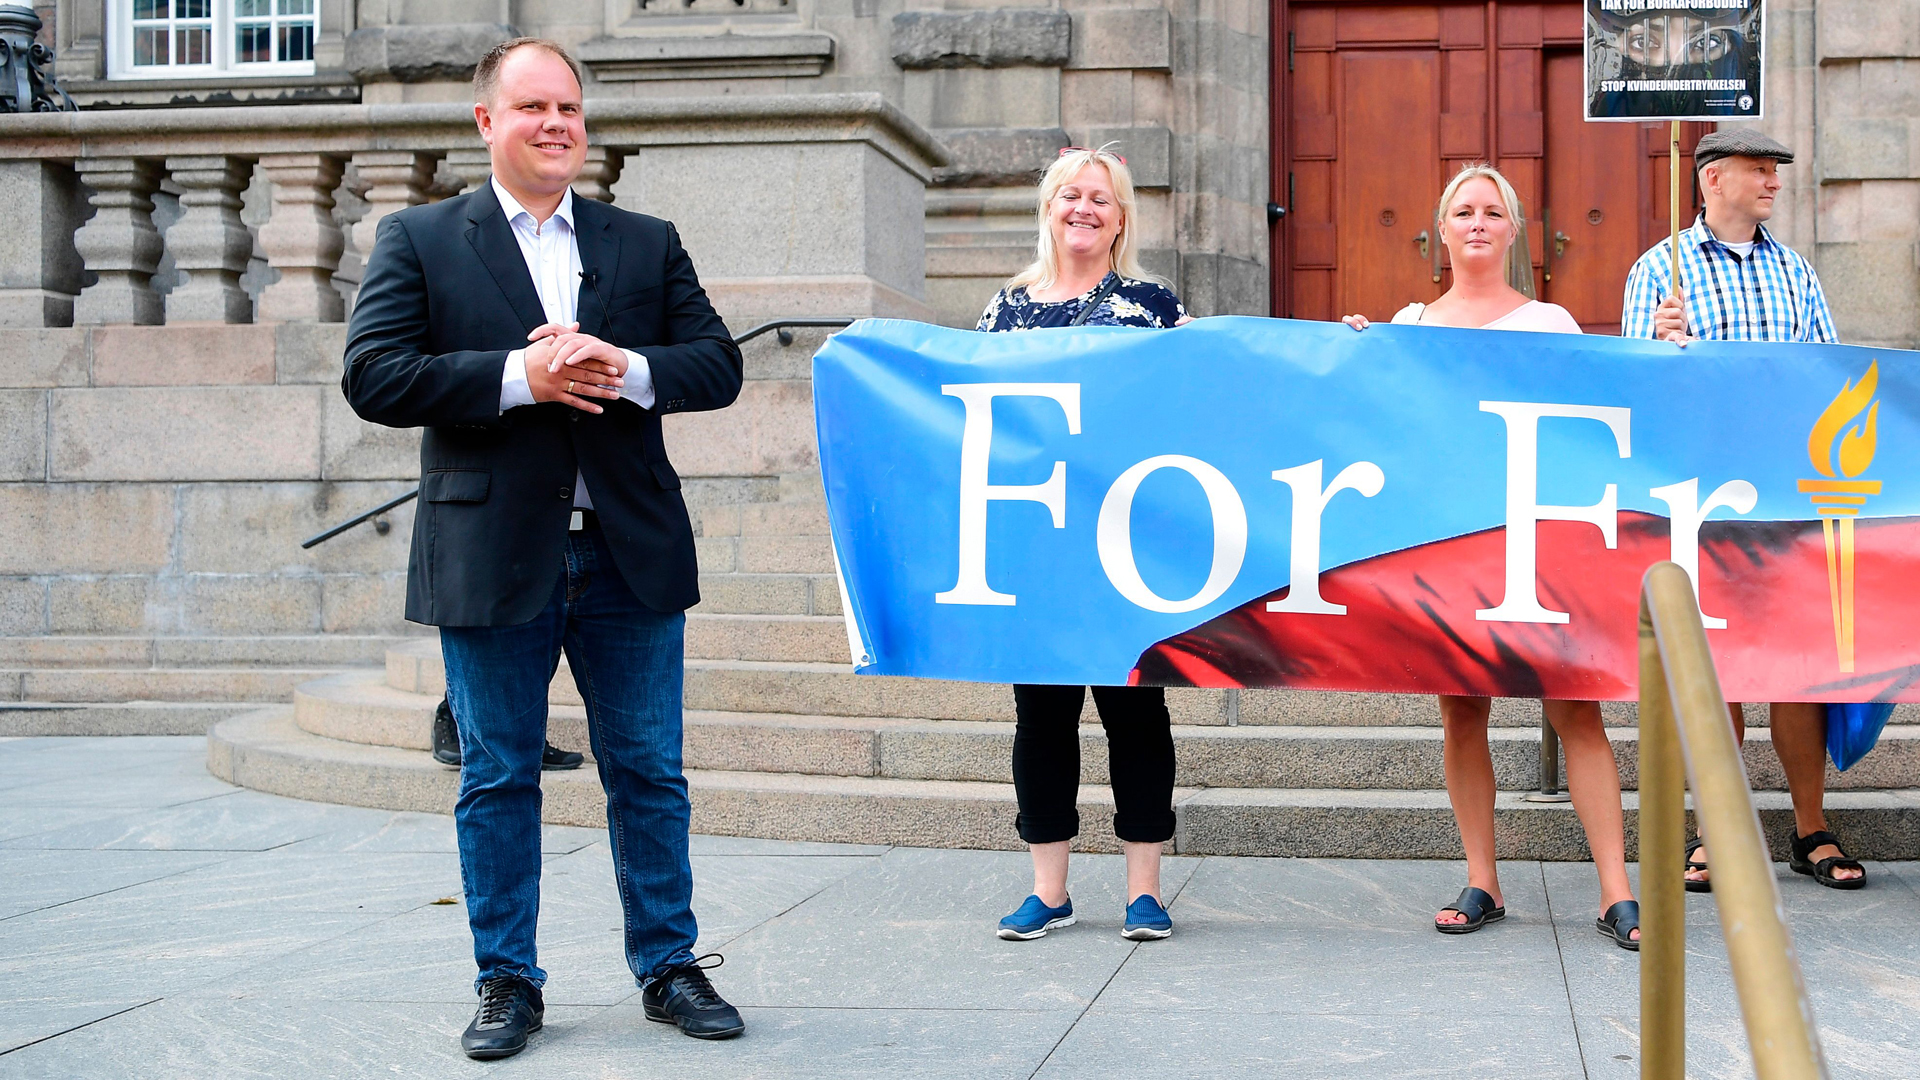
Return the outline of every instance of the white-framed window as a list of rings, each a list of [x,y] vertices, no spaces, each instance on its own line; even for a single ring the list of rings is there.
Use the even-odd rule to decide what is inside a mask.
[[[318,28],[318,0],[110,0],[109,73],[112,78],[129,79],[313,75],[314,49]]]

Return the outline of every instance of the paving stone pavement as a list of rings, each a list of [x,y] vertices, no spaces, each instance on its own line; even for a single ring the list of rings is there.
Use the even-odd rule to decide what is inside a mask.
[[[1593,933],[1596,881],[1586,864],[1504,863],[1509,919],[1474,936],[1440,937],[1427,928],[1433,910],[1457,893],[1465,870],[1456,862],[1169,858],[1163,884],[1177,928],[1170,941],[1133,944],[1119,938],[1123,868],[1116,856],[1077,857],[1074,888],[1081,924],[1028,944],[997,941],[992,923],[1023,897],[1030,882],[1024,854],[694,838],[699,947],[728,957],[715,982],[747,1015],[744,1039],[708,1045],[644,1020],[620,954],[620,913],[602,833],[549,827],[541,920],[542,964],[549,970],[547,1028],[520,1057],[487,1065],[462,1058],[455,1042],[472,1011],[470,942],[459,902],[460,880],[450,817],[330,806],[242,791],[206,774],[203,738],[0,739],[0,1078],[691,1077],[837,1078],[1418,1077],[1636,1078],[1638,959]],[[1780,882],[1835,1077],[1920,1077],[1920,864],[1872,864],[1867,891],[1834,893],[1780,868]],[[1689,897],[1689,1064],[1694,1077],[1753,1076],[1710,896]]]

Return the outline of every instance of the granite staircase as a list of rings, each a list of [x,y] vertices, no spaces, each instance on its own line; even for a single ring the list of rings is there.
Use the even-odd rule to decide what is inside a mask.
[[[48,635],[0,637],[0,736],[201,735],[216,722],[292,698],[295,688],[313,680],[380,664],[388,648],[409,639],[397,635],[322,635],[193,636],[181,635]]]
[[[685,748],[695,831],[787,839],[981,848],[1017,848],[1010,777],[1011,695],[1005,686],[853,675],[818,491],[783,482],[779,501],[713,506],[698,514],[703,601],[687,622]],[[1456,857],[1459,848],[1446,795],[1437,707],[1425,697],[1276,691],[1174,690],[1169,695],[1178,759],[1176,848],[1185,853],[1373,857]],[[298,797],[399,809],[449,811],[458,777],[424,753],[445,678],[436,642],[429,637],[390,646],[384,670],[340,672],[300,684],[293,703],[223,719],[212,731],[208,758],[215,774],[246,786]],[[1875,752],[1846,774],[1831,773],[1830,817],[1856,854],[1870,858],[1920,858],[1920,718],[1904,706]],[[1584,840],[1570,805],[1526,801],[1539,780],[1539,708],[1533,702],[1505,701],[1497,706],[1491,740],[1501,793],[1498,814],[1502,853],[1517,858],[1584,858]],[[1113,850],[1104,738],[1089,705],[1083,728],[1083,847]],[[604,799],[592,766],[544,776],[548,821],[583,825],[604,823]],[[1783,782],[1760,715],[1747,743],[1747,763],[1769,831],[1780,835],[1790,822]],[[565,748],[588,750],[585,714],[564,661],[551,686],[550,739]],[[1604,707],[1625,785],[1636,784],[1636,728],[1631,704]],[[1630,835],[1637,802],[1628,790]]]

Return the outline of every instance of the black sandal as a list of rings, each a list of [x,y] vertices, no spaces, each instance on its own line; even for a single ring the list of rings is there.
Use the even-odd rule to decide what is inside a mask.
[[[1685,872],[1710,870],[1706,862],[1694,860],[1693,856],[1705,843],[1703,838],[1697,837],[1688,842],[1685,849],[1686,860],[1685,865]],[[1685,878],[1685,890],[1689,892],[1712,892],[1712,881],[1705,879],[1697,880]]]
[[[1822,859],[1816,864],[1809,859],[1812,852],[1822,846],[1831,845],[1840,850],[1840,845],[1836,837],[1825,829],[1803,837],[1796,835],[1792,838],[1790,868],[1796,872],[1812,876],[1819,884],[1832,889],[1849,890],[1863,888],[1866,883],[1864,866],[1856,860],[1846,857],[1843,849],[1841,856]],[[1833,870],[1842,868],[1860,870],[1860,876],[1849,879],[1840,879],[1833,876]]]
[[[1434,923],[1435,929],[1441,933],[1454,935],[1470,933],[1478,930],[1487,923],[1503,920],[1506,913],[1503,906],[1496,906],[1490,894],[1478,888],[1470,886],[1464,889],[1453,904],[1441,909],[1440,913],[1451,911],[1464,915],[1467,921],[1457,924]]]
[[[1630,936],[1632,931],[1639,928],[1639,908],[1636,900],[1622,900],[1610,906],[1602,917],[1596,920],[1596,930],[1604,936],[1609,936],[1621,948],[1637,952],[1640,948],[1640,942]]]

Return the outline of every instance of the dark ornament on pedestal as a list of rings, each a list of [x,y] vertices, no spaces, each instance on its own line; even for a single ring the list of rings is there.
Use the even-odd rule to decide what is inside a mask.
[[[0,4],[0,113],[77,111],[77,107],[64,91],[55,84],[49,72],[53,57],[51,51],[34,40],[43,22],[31,8],[20,5]]]

